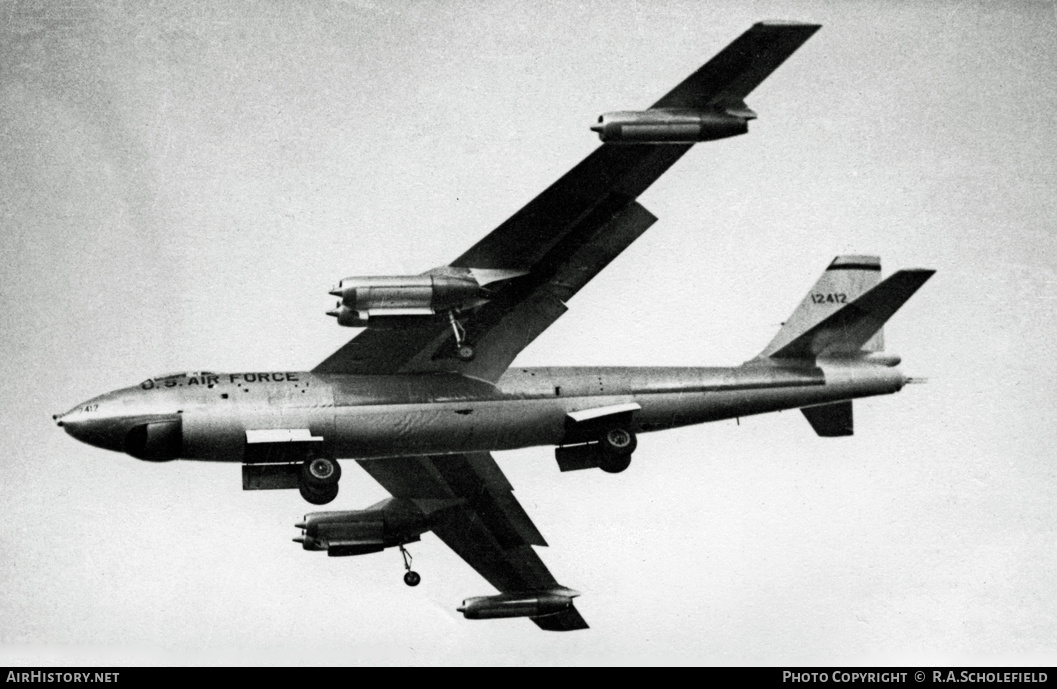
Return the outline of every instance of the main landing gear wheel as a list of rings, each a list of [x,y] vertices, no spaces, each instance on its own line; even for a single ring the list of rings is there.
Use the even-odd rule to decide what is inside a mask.
[[[624,428],[619,427],[615,427],[607,430],[603,435],[601,439],[602,450],[607,454],[612,455],[631,455],[637,447],[637,438],[632,432]]]
[[[317,457],[305,461],[302,466],[301,481],[314,487],[322,487],[337,484],[341,476],[341,468],[337,461],[326,457]]]
[[[475,351],[473,347],[469,345],[463,344],[457,348],[457,355],[459,359],[469,362],[473,360],[475,355]]]
[[[337,496],[339,489],[338,483],[318,488],[313,488],[303,482],[299,484],[299,491],[302,497],[311,504],[316,505],[323,505],[332,502]]]
[[[603,456],[598,462],[598,467],[607,473],[615,474],[620,473],[627,469],[630,465],[631,459],[631,455],[619,455],[617,456]]]
[[[598,465],[602,470],[608,473],[620,473],[629,467],[632,454],[637,446],[637,439],[634,433],[622,427],[613,427],[605,431],[600,438]]]
[[[334,500],[338,493],[338,482],[341,476],[341,467],[336,460],[325,457],[316,457],[306,460],[302,465],[298,485],[299,490],[303,498],[311,504],[316,505],[326,504]]]
[[[410,587],[416,587],[421,581],[421,577],[418,573],[411,570],[412,555],[405,549],[404,545],[400,543],[399,549],[403,557],[405,569],[407,570],[403,578],[405,584]]]

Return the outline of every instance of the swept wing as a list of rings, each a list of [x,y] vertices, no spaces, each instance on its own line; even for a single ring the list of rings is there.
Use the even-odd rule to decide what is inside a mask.
[[[498,381],[518,353],[567,310],[566,302],[657,220],[635,199],[691,148],[692,144],[604,144],[534,199],[450,264],[455,269],[500,270],[520,274],[500,286],[491,300],[466,315],[462,323],[478,354],[469,362],[443,354],[454,349],[454,336],[447,322],[437,318],[419,317],[392,320],[368,327],[314,369],[315,373],[364,375],[440,371],[451,371],[491,382]],[[512,488],[488,452],[451,455],[404,457],[358,461],[394,497],[413,500],[428,514],[430,501],[447,506],[431,530],[503,594],[562,590],[532,547],[547,544],[512,493]],[[729,110],[746,110],[742,99],[818,29],[818,25],[769,22],[755,25],[651,107],[656,108],[699,108],[721,104]],[[562,631],[588,627],[572,605],[560,613],[531,619],[543,629]],[[451,509],[452,498],[461,502]]]
[[[318,373],[345,374],[383,374],[409,372],[452,371],[493,382],[498,380],[517,354],[567,310],[566,302],[657,219],[634,200],[691,148],[691,144],[620,144],[606,143],[449,265],[453,268],[496,269],[527,273],[502,285],[493,299],[463,318],[468,340],[474,342],[479,355],[469,363],[444,354],[454,350],[454,335],[444,319],[426,317],[400,319],[367,328],[313,370]],[[756,24],[650,108],[701,107],[720,103],[737,104],[818,29],[818,25],[770,22]]]
[[[450,455],[401,457],[358,461],[360,465],[395,497],[412,501],[426,513],[432,512],[431,504],[445,505],[432,528],[434,533],[502,593],[544,592],[561,588],[531,546],[547,544],[513,494],[513,489],[489,452]],[[588,628],[576,608],[571,606],[559,614],[531,618],[543,629],[566,631]],[[452,509],[451,500],[459,500],[460,504]]]

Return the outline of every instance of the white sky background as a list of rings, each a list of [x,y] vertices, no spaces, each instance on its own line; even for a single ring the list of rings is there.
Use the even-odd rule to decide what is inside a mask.
[[[1057,128],[1057,12],[1053,3],[631,3],[361,3],[55,5],[21,1],[0,5],[0,373],[5,384],[0,399],[0,663],[93,663],[1048,663],[1057,662],[1057,473],[1054,468]],[[569,313],[518,358],[523,365],[736,365],[761,350],[834,254],[878,253],[886,269],[933,267],[939,272],[886,328],[889,349],[904,355],[904,370],[931,383],[856,404],[856,436],[820,440],[797,411],[644,436],[628,472],[559,474],[549,447],[497,455],[549,546],[540,553],[560,582],[584,592],[577,604],[592,630],[549,635],[525,620],[470,622],[453,609],[465,596],[491,593],[491,587],[431,534],[411,548],[423,585],[407,589],[398,552],[330,559],[289,542],[307,506],[295,491],[242,492],[238,464],[147,463],[78,443],[53,426],[50,416],[102,392],[174,369],[251,370],[310,369],[352,335],[325,316],[331,284],[349,274],[412,274],[452,260],[599,145],[588,127],[600,112],[646,107],[751,25],[768,18],[816,21],[825,26],[747,100],[760,115],[747,136],[697,146],[640,199],[661,221],[572,301]],[[362,508],[385,495],[366,473],[348,461],[335,509]]]

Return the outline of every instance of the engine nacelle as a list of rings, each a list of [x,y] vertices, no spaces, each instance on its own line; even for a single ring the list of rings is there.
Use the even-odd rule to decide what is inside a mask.
[[[341,304],[354,311],[371,315],[426,315],[467,305],[483,297],[480,285],[472,275],[461,276],[424,274],[415,276],[371,277],[352,277],[343,279],[330,293],[341,298]]]
[[[722,108],[702,110],[678,109],[661,109],[642,111],[624,111],[607,113],[599,117],[597,124],[591,127],[603,142],[624,143],[692,143],[714,140],[743,134],[748,131],[748,121],[755,118],[755,113],[742,105],[738,108]]]
[[[538,617],[561,613],[571,607],[573,603],[572,599],[581,594],[570,589],[563,588],[551,591],[536,591],[521,593],[509,593],[492,596],[483,596],[467,598],[457,610],[463,613],[466,619],[489,619],[519,617]]]
[[[325,551],[331,556],[343,556],[367,554],[418,540],[420,535],[429,529],[428,519],[414,504],[400,499],[390,498],[363,510],[308,513],[303,522],[295,525],[302,530],[302,535],[293,540],[302,544],[304,550]]]
[[[408,276],[351,277],[343,279],[329,294],[342,298],[335,308],[326,313],[338,319],[339,324],[348,327],[366,327],[370,318],[387,317],[430,316],[439,313],[471,309],[487,302],[494,293],[493,288],[484,286],[525,275],[524,270],[460,268],[445,266],[420,275]]]
[[[337,318],[338,324],[345,327],[365,327],[368,325],[369,315],[367,312],[360,312],[349,308],[338,302],[335,308],[326,312],[329,315]]]

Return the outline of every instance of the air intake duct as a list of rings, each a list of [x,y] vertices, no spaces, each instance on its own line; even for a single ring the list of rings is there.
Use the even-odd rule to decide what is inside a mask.
[[[142,460],[151,461],[169,461],[179,457],[182,450],[182,438],[181,421],[178,417],[174,419],[146,423],[135,426],[127,433],[124,444],[125,453]]]

